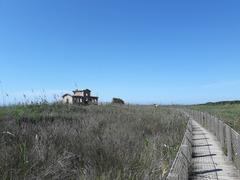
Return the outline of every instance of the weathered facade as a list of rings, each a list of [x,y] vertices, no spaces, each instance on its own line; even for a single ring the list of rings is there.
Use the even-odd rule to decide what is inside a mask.
[[[61,97],[63,97],[63,101],[62,99],[63,103],[68,104],[73,104],[73,100],[72,95],[68,94],[65,94]]]
[[[98,104],[98,97],[94,96],[91,96],[91,91],[88,89],[84,89],[86,90],[77,90],[73,91],[74,94],[73,95],[67,94],[66,93],[63,97],[63,103],[72,104],[83,105],[94,104]]]

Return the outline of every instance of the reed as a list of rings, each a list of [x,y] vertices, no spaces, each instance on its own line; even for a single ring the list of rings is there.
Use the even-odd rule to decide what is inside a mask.
[[[39,103],[40,104],[17,105],[0,108],[0,171],[1,179],[142,179],[146,178],[155,179],[165,179],[171,164],[175,157],[184,134],[187,120],[179,113],[167,107],[137,106],[127,105],[71,106],[55,103],[57,104]]]

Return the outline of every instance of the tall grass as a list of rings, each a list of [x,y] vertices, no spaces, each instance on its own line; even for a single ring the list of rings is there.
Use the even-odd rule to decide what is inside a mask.
[[[157,108],[149,106],[122,106],[112,105],[90,106],[70,106],[58,104],[48,105],[50,104],[23,105],[0,108],[0,179],[109,179],[164,179],[175,157],[184,134],[187,120],[179,113],[164,107]]]
[[[193,109],[202,111],[207,112],[218,117],[218,118],[222,120],[229,125],[234,129],[240,133],[240,104],[236,103],[226,103],[222,104],[211,104],[192,106]]]

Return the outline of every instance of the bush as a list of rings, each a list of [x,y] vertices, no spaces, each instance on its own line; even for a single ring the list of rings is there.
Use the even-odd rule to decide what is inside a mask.
[[[119,98],[114,98],[113,97],[112,104],[122,104],[122,105],[126,103],[121,99]]]

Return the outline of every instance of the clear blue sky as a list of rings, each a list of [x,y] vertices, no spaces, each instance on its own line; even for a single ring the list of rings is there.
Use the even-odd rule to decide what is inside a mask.
[[[41,93],[50,96],[55,93],[60,94],[76,88],[91,88],[94,94],[100,96],[100,101],[110,101],[113,96],[121,97],[131,103],[198,103],[202,102],[232,99],[240,99],[240,0],[234,0],[90,0],[0,0],[0,69],[1,91],[10,95],[4,101],[12,101],[14,97],[18,100],[24,93],[28,96]]]

